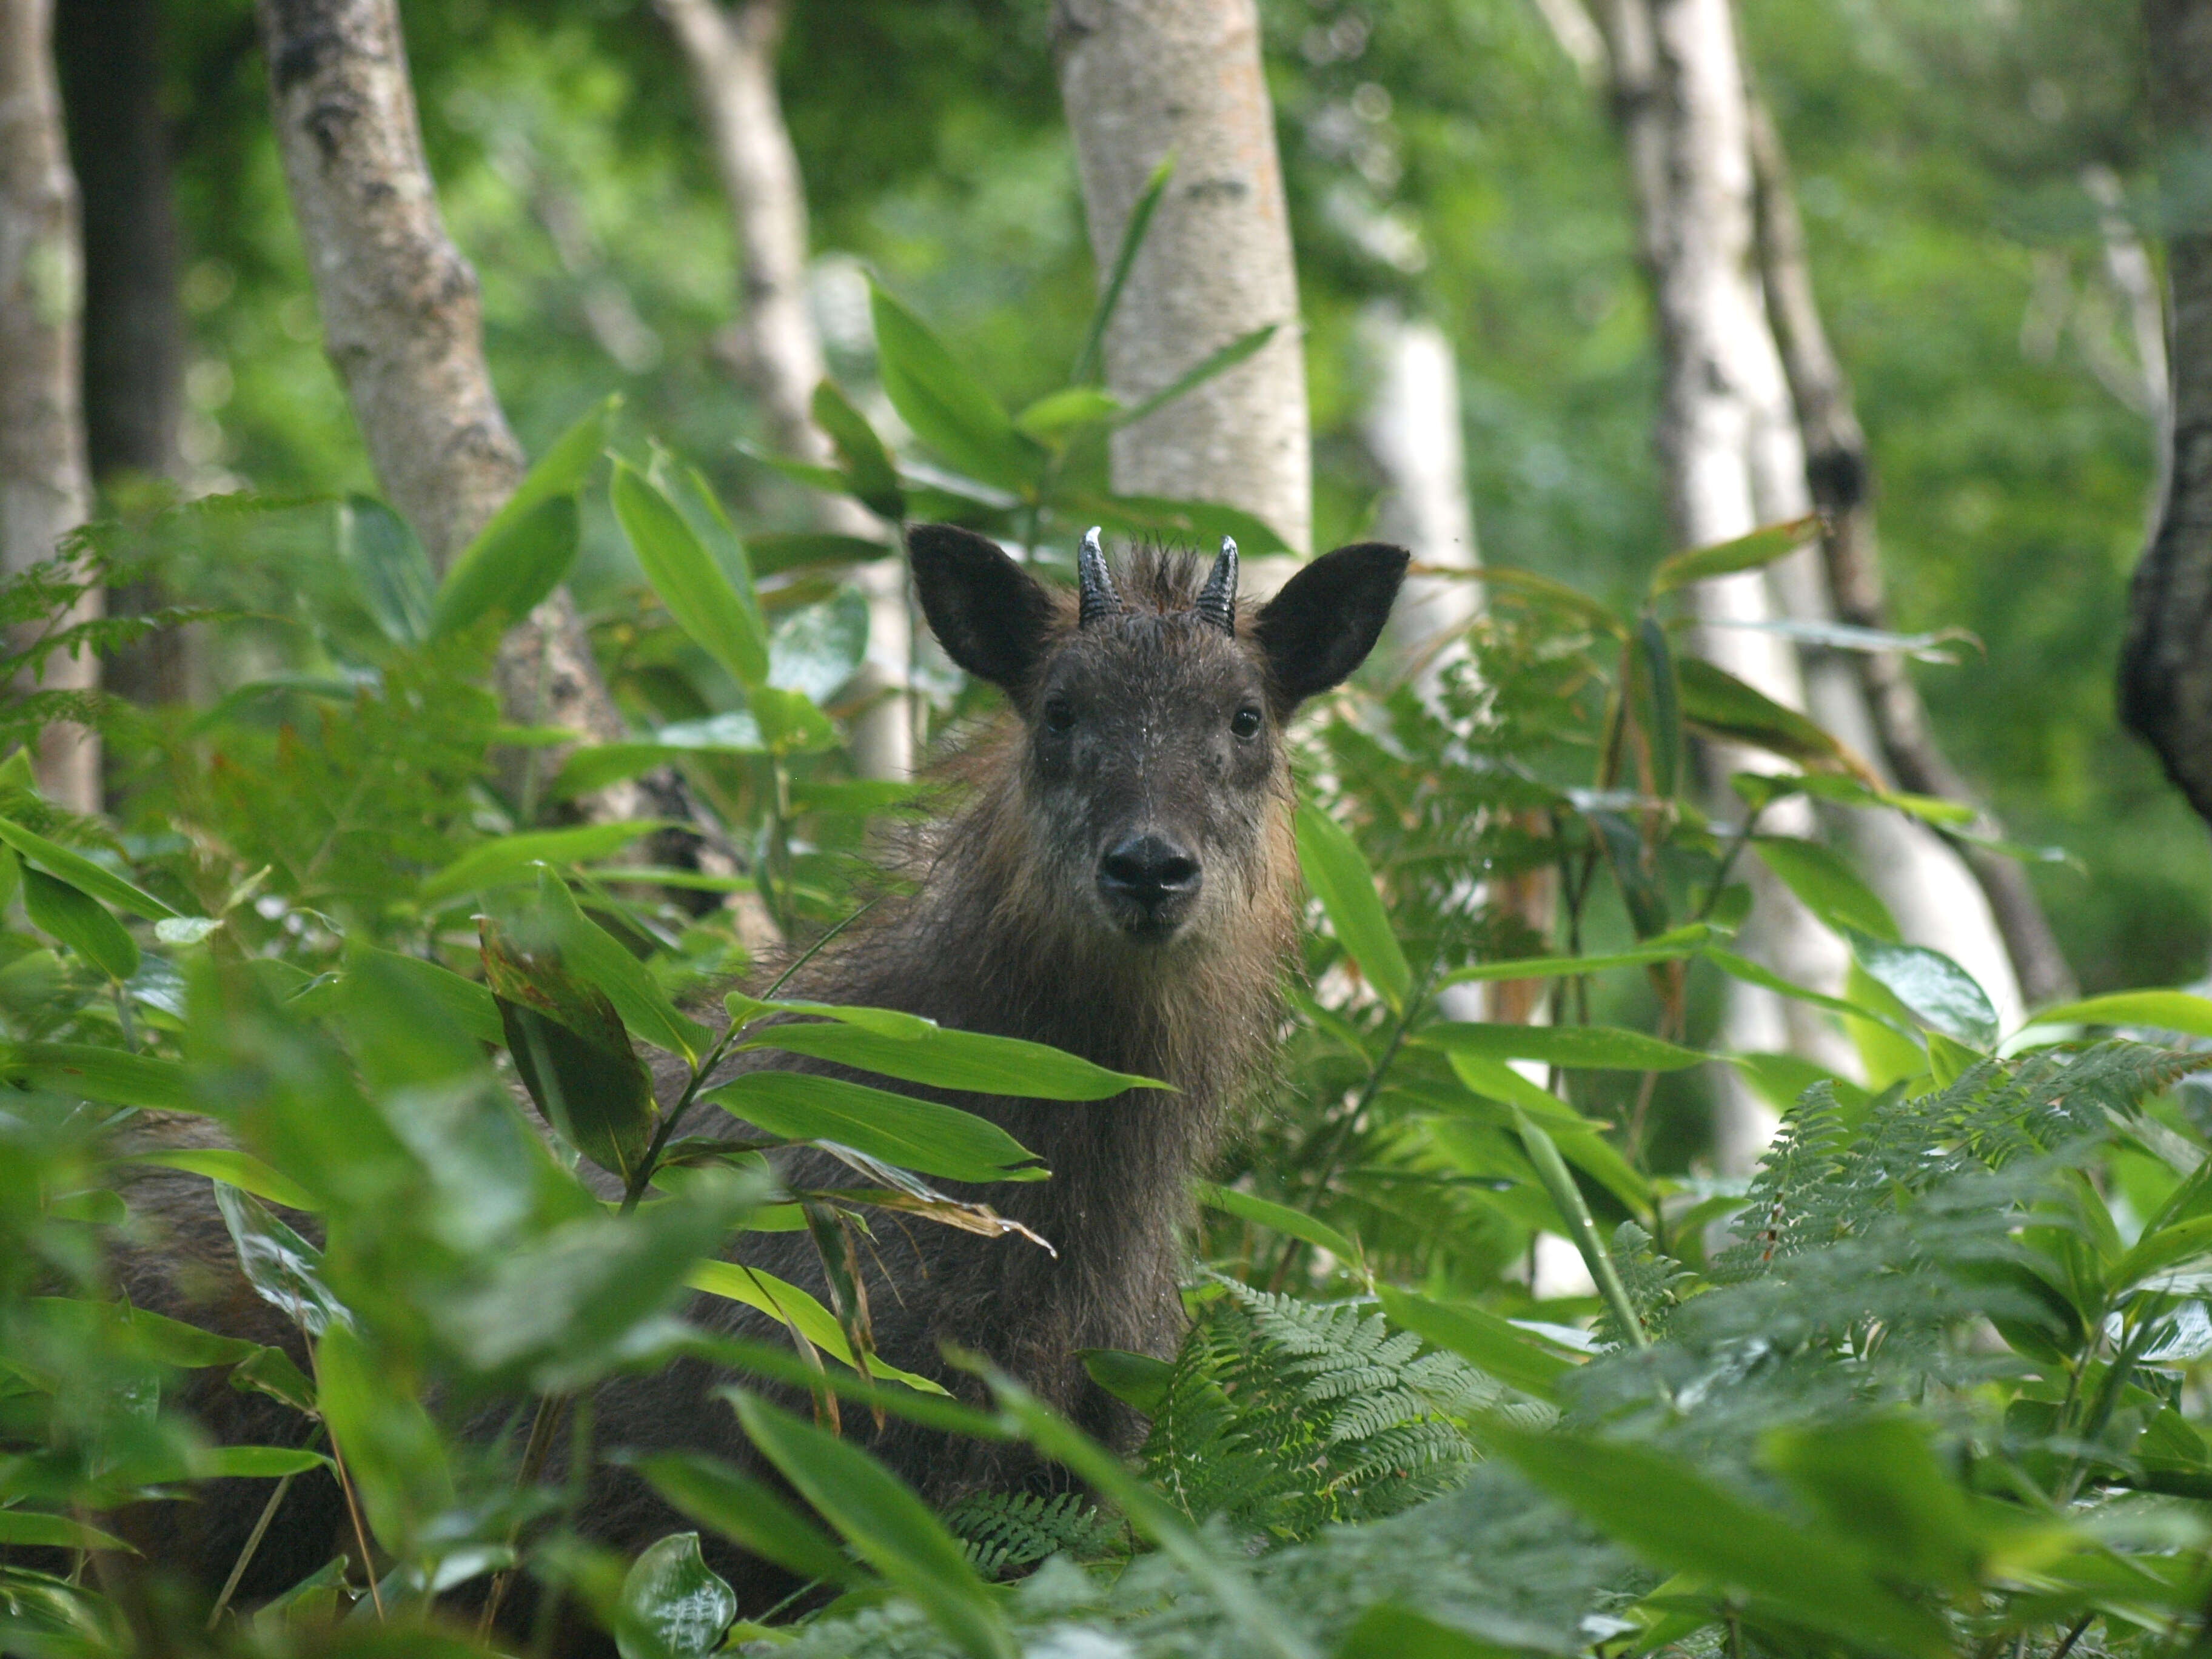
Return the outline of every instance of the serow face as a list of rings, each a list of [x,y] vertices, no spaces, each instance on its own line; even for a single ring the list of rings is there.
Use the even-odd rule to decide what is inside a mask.
[[[1308,565],[1255,616],[1238,617],[1236,545],[1226,540],[1209,570],[1188,556],[1145,550],[1109,572],[1092,530],[1079,554],[1079,592],[1055,596],[987,538],[952,526],[927,526],[908,534],[918,593],[934,633],[956,663],[1006,690],[1024,726],[1020,779],[1035,875],[1068,921],[1143,949],[1200,938],[1271,877],[1267,839],[1289,804],[1282,727],[1302,701],[1340,682],[1367,655],[1389,615],[1408,560],[1403,550],[1369,543],[1340,549]]]

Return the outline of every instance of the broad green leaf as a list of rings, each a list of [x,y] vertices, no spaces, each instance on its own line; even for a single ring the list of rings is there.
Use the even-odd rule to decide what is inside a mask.
[[[652,1137],[655,1108],[650,1074],[630,1045],[628,1032],[605,992],[568,969],[556,945],[540,944],[533,948],[513,938],[490,916],[479,919],[487,983],[498,1002],[504,1036],[518,1074],[542,1114],[576,1149],[627,1182],[633,1180]]]
[[[1819,519],[1814,514],[1765,526],[1745,536],[1725,542],[1677,553],[1664,559],[1656,569],[1648,592],[1654,599],[1689,584],[1709,578],[1763,567],[1789,555],[1819,533]]]
[[[953,465],[985,483],[1018,492],[1030,488],[1044,460],[1046,452],[1016,430],[1002,406],[916,316],[878,287],[872,287],[872,310],[883,389],[915,435]]]
[[[637,820],[511,834],[472,848],[424,880],[416,894],[420,902],[432,906],[461,895],[535,879],[534,865],[572,866],[611,854],[641,837],[670,826],[665,820]]]
[[[723,1633],[736,1616],[738,1602],[730,1585],[705,1565],[696,1531],[664,1536],[639,1554],[624,1577],[618,1599],[615,1632],[620,1659],[697,1659],[719,1649]]]
[[[1217,503],[1139,495],[1092,495],[1079,492],[1069,494],[1060,505],[1076,523],[1095,522],[1115,533],[1156,537],[1171,541],[1201,545],[1215,544],[1223,535],[1234,538],[1246,557],[1268,554],[1289,554],[1294,551],[1276,529],[1247,511]]]
[[[761,731],[763,747],[769,752],[786,756],[823,752],[837,748],[842,740],[834,725],[812,700],[803,692],[766,684],[753,690],[748,696],[749,708]],[[669,741],[668,728],[661,733],[662,741]]]
[[[1890,992],[1920,1020],[1936,1030],[1984,1054],[1995,1047],[1999,1033],[1997,1016],[1985,992],[1968,973],[1946,955],[1925,947],[1898,944],[1855,932],[1846,935],[1856,961],[1867,975]]]
[[[763,532],[748,537],[747,546],[754,574],[765,577],[809,566],[842,567],[890,557],[899,550],[890,544],[848,535],[817,532]]]
[[[255,1196],[292,1209],[312,1212],[323,1207],[317,1199],[292,1180],[247,1152],[222,1148],[181,1148],[128,1156],[117,1161],[129,1164],[164,1168],[203,1176],[238,1188]]]
[[[150,921],[179,918],[180,912],[86,857],[0,817],[0,839],[31,864],[87,894],[129,914]]]
[[[1423,1029],[1413,1040],[1425,1045],[1494,1060],[1527,1059],[1565,1067],[1638,1071],[1676,1071],[1702,1063],[1711,1056],[1639,1032],[1604,1026],[1534,1026],[1504,1023],[1442,1022]]]
[[[1369,1607],[1343,1636],[1335,1651],[1335,1659],[1519,1659],[1520,1650],[1502,1645],[1407,1608],[1383,1601]]]
[[[781,1139],[830,1141],[903,1169],[954,1180],[977,1182],[1043,1179],[1048,1172],[1035,1165],[1035,1157],[995,1124],[958,1109],[833,1078],[775,1070],[745,1073],[702,1097]]]
[[[380,630],[396,645],[419,646],[428,637],[435,579],[428,556],[410,526],[385,503],[365,495],[352,495],[339,504],[337,510],[337,551],[341,561],[353,574],[366,609]]]
[[[837,451],[851,493],[877,514],[896,524],[906,517],[906,503],[890,455],[866,419],[831,380],[825,379],[814,389],[811,408],[816,423],[830,438]]]
[[[1657,619],[1647,615],[1639,620],[1635,643],[1635,672],[1632,677],[1651,759],[1653,792],[1659,799],[1671,800],[1675,793],[1682,750],[1680,697],[1673,653]]]
[[[636,1467],[654,1490],[686,1516],[742,1545],[748,1552],[786,1568],[801,1578],[851,1586],[870,1582],[870,1576],[765,1484],[720,1460],[699,1453],[666,1454],[641,1460]]]
[[[260,1445],[225,1445],[198,1448],[187,1460],[191,1478],[200,1480],[221,1478],[276,1479],[332,1466],[331,1458],[306,1449]]]
[[[135,1554],[138,1552],[118,1537],[70,1516],[13,1508],[0,1508],[0,1546],[70,1549],[97,1549]]]
[[[914,1492],[864,1451],[749,1394],[733,1397],[740,1421],[754,1443],[800,1495],[831,1522],[861,1556],[920,1605],[951,1642],[972,1659],[1018,1659],[1019,1651],[988,1589],[977,1577],[961,1547]]]
[[[127,981],[137,972],[141,959],[138,947],[128,932],[104,906],[74,886],[34,868],[22,872],[22,896],[26,912],[34,926],[70,948],[86,962],[116,981]]]
[[[1781,836],[1755,836],[1751,845],[1765,865],[1814,915],[1840,935],[1854,930],[1893,942],[1900,936],[1887,906],[1838,854],[1826,847],[1806,840]]]
[[[1551,1133],[1564,1156],[1611,1191],[1632,1209],[1648,1208],[1651,1201],[1650,1185],[1581,1115],[1504,1062],[1459,1048],[1449,1055],[1455,1073],[1474,1095],[1525,1113]],[[1510,1116],[1498,1113],[1492,1118],[1502,1127],[1510,1127]]]
[[[2032,1015],[2028,1025],[2072,1024],[2142,1027],[2212,1040],[2212,1000],[2178,990],[2148,990],[2116,993],[2048,1007]]]
[[[1867,1087],[1877,1091],[1928,1075],[1929,1065],[1912,1014],[1855,958],[1848,967],[1844,988],[1853,1003],[1880,1012],[1868,1016],[1846,1015],[1843,1024],[1858,1053]]]
[[[51,1043],[22,1043],[9,1046],[0,1064],[10,1076],[21,1076],[36,1086],[107,1103],[177,1111],[197,1111],[184,1068],[174,1061],[88,1045]]]
[[[764,683],[768,674],[767,643],[757,612],[749,608],[673,501],[658,486],[619,459],[614,465],[609,495],[615,515],[649,583],[683,630],[723,665],[741,684],[750,688]]]
[[[1840,805],[1870,809],[1886,808],[1899,811],[1939,827],[1953,829],[1972,823],[1978,815],[1975,807],[1961,802],[1875,787],[1861,779],[1844,774],[1818,772],[1804,774],[1736,773],[1730,777],[1731,787],[1748,803],[1759,807],[1799,792]]]
[[[748,1306],[796,1330],[810,1343],[855,1371],[859,1370],[842,1328],[830,1310],[811,1293],[763,1269],[738,1262],[708,1261],[693,1264],[684,1281],[692,1289]],[[866,1374],[878,1379],[888,1379],[918,1392],[943,1395],[946,1391],[934,1381],[893,1366],[877,1356],[870,1355]]]
[[[1071,383],[1079,386],[1092,380],[1099,368],[1105,335],[1117,308],[1126,283],[1176,163],[1176,153],[1171,149],[1156,165],[1135,201],[1085,331],[1085,339],[1070,376]]]
[[[2201,1215],[2147,1231],[2111,1272],[2106,1288],[2115,1295],[2182,1262],[2212,1254],[2212,1216]]]
[[[495,996],[486,987],[424,958],[357,944],[348,953],[349,972],[357,972],[367,963],[402,979],[434,1000],[469,1036],[483,1042],[502,1046],[507,1038]]]
[[[1858,1644],[1916,1659],[1948,1659],[1953,1650],[1948,1628],[1936,1615],[1900,1598],[1877,1581],[1851,1545],[1831,1534],[1810,1532],[1779,1513],[1750,1504],[1680,1459],[1644,1444],[1564,1432],[1533,1434],[1492,1425],[1484,1436],[1528,1478],[1638,1555],[1666,1570],[1696,1572],[1755,1597],[1790,1619]]]
[[[1805,715],[1778,704],[1757,690],[1703,659],[1684,655],[1675,662],[1685,722],[1709,738],[1740,743],[1772,753],[1806,767],[1826,767],[1872,779],[1868,765]]]
[[[1119,1349],[1091,1348],[1079,1351],[1087,1374],[1107,1393],[1146,1415],[1155,1414],[1170,1391],[1176,1368],[1171,1362]]]
[[[1376,1289],[1388,1320],[1438,1347],[1446,1349],[1510,1386],[1547,1401],[1555,1400],[1559,1380],[1573,1364],[1505,1319],[1471,1304],[1442,1303],[1382,1284]]]
[[[453,1506],[456,1496],[450,1459],[436,1424],[404,1379],[395,1357],[362,1340],[348,1326],[334,1324],[322,1333],[315,1347],[315,1367],[321,1413],[376,1540],[403,1561],[411,1557],[430,1523]]]
[[[1404,1017],[1412,988],[1412,973],[1376,890],[1374,874],[1351,835],[1316,807],[1300,806],[1295,817],[1295,838],[1302,872],[1321,902],[1342,947],[1394,1012]]]
[[[1582,1255],[1619,1328],[1633,1346],[1644,1349],[1649,1343],[1639,1317],[1627,1295],[1605,1242],[1599,1234],[1586,1204],[1549,1133],[1516,1107],[1512,1109],[1516,1130],[1540,1178],[1565,1226],[1566,1234]]]
[[[431,628],[432,639],[447,638],[492,617],[508,623],[524,618],[559,586],[575,556],[580,542],[580,520],[577,500],[572,494],[545,499],[510,521],[504,511],[450,567],[435,596]]]
[[[904,1011],[790,1000],[761,1000],[738,991],[725,994],[724,1006],[731,1022],[740,1026],[762,1018],[786,1014],[810,1015],[842,1022],[884,1037],[907,1042],[925,1040],[941,1029],[935,1021]]]
[[[221,919],[206,917],[182,917],[161,920],[155,924],[155,939],[162,944],[175,946],[190,946],[202,943],[224,925]]]
[[[1882,1024],[1891,1018],[1887,1013],[1863,1004],[1830,996],[1798,986],[1747,958],[1717,946],[1709,946],[1705,953],[1707,959],[1729,976],[1845,1017]]]
[[[831,495],[844,495],[850,492],[850,483],[844,474],[835,468],[779,456],[744,439],[733,440],[733,447],[749,459],[769,467],[793,482]]]
[[[468,545],[453,558],[434,600],[431,634],[437,637],[467,627],[495,610],[519,619],[557,586],[576,550],[576,497],[605,447],[606,428],[621,400],[616,394],[593,406],[561,436],[527,472],[513,494]]]
[[[1165,386],[1120,414],[1114,422],[1116,426],[1128,426],[1176,401],[1253,356],[1267,346],[1282,325],[1272,322],[1252,330],[1222,346]]]
[[[1480,963],[1452,971],[1437,982],[1442,985],[1482,981],[1559,977],[1601,971],[1620,967],[1648,965],[1698,956],[1720,934],[1705,924],[1693,924],[1626,951],[1595,956],[1524,958]]]
[[[1016,428],[1046,444],[1054,442],[1077,428],[1109,422],[1123,411],[1121,402],[1102,388],[1092,386],[1073,386],[1036,399],[1013,417]]]
[[[1194,1182],[1193,1191],[1201,1205],[1278,1231],[1326,1250],[1347,1265],[1363,1259],[1358,1243],[1340,1232],[1304,1212],[1250,1194],[1209,1182]]]
[[[856,1018],[849,1023],[785,1023],[759,1027],[737,1046],[741,1048],[773,1048],[805,1054],[884,1076],[952,1090],[1062,1101],[1100,1101],[1133,1089],[1169,1087],[1152,1079],[1114,1072],[1042,1043],[937,1027],[908,1036],[869,1029]]]
[[[568,968],[605,993],[631,1034],[657,1047],[678,1052],[696,1064],[714,1043],[714,1033],[681,1012],[645,966],[632,952],[578,908],[564,880],[550,868],[540,868],[538,883],[538,915],[551,924],[551,937]]]
[[[252,1341],[222,1335],[123,1303],[57,1297],[32,1297],[27,1305],[42,1320],[51,1320],[69,1332],[73,1340],[91,1341],[96,1335],[154,1361],[189,1370],[236,1364],[265,1350]]]

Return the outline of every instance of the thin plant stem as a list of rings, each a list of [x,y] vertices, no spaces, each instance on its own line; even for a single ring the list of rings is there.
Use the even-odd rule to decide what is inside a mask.
[[[2063,1638],[2049,1656],[2049,1659],[2064,1659],[2096,1615],[2094,1610],[2083,1613],[2069,1630]]]
[[[280,1479],[244,1544],[213,1606],[204,1628],[210,1635],[215,1632],[295,1477],[288,1474]]]

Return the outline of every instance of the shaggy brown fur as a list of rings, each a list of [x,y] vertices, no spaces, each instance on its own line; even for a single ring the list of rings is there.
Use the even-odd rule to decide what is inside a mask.
[[[1300,700],[1339,682],[1367,653],[1389,610],[1407,557],[1395,548],[1349,547],[1308,567],[1271,605],[1224,630],[1194,609],[1201,571],[1187,556],[1141,552],[1119,572],[1118,610],[1080,625],[1073,594],[1052,594],[981,537],[931,526],[911,536],[917,586],[933,629],[956,661],[1006,690],[1009,712],[942,769],[965,793],[957,811],[906,849],[915,893],[882,906],[804,967],[787,994],[913,1011],[951,1027],[1038,1041],[1174,1086],[1085,1104],[914,1090],[995,1121],[1049,1165],[1050,1180],[959,1189],[1048,1239],[1054,1250],[920,1224],[878,1224],[866,1277],[882,1355],[966,1394],[975,1385],[941,1360],[947,1343],[988,1356],[1094,1434],[1126,1447],[1139,1425],[1087,1378],[1078,1351],[1096,1346],[1170,1354],[1182,1326],[1176,1283],[1188,1219],[1188,1182],[1215,1150],[1228,1106],[1273,1041],[1280,977],[1296,942],[1297,883],[1283,726]],[[756,1462],[706,1367],[689,1363],[602,1387],[594,1404],[601,1447],[706,1449],[744,1465]],[[1008,1449],[950,1440],[893,1420],[870,1449],[936,1502],[986,1486],[1049,1482],[1054,1477]],[[245,1589],[267,1594],[325,1560],[337,1521],[334,1494],[303,1480]],[[624,1469],[604,1466],[586,1510],[586,1528],[616,1547],[635,1548],[684,1524]],[[150,1541],[219,1581],[253,1505],[205,1504],[186,1534]],[[1104,860],[1139,836],[1174,848],[1195,873],[1142,902],[1106,878]],[[744,1235],[741,1258],[823,1292],[811,1245],[804,1235]],[[173,1187],[184,1255],[213,1264],[227,1249],[199,1186]],[[756,1612],[786,1585],[773,1569],[709,1542],[709,1557]],[[701,1298],[690,1312],[701,1324],[762,1336],[766,1322],[732,1304]],[[219,1318],[276,1340],[275,1312],[225,1293]],[[794,1186],[849,1185],[850,1172],[811,1154],[785,1170]],[[130,1287],[145,1303],[177,1309],[181,1285],[143,1267]],[[218,1429],[265,1438],[278,1426],[234,1398]],[[746,1063],[838,1070],[794,1056],[754,1054]],[[687,1131],[735,1130],[702,1113]]]

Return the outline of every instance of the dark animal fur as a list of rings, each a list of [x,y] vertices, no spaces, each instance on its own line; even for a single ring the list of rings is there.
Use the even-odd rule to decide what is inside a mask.
[[[1093,1103],[1054,1103],[963,1094],[937,1096],[998,1122],[1049,1164],[1051,1180],[963,1189],[1048,1238],[1058,1252],[919,1223],[877,1222],[866,1273],[876,1337],[884,1358],[970,1393],[975,1383],[941,1363],[948,1342],[988,1356],[1094,1434],[1126,1447],[1139,1428],[1130,1413],[1090,1382],[1077,1351],[1097,1346],[1170,1354],[1182,1325],[1176,1288],[1191,1177],[1215,1150],[1228,1106],[1274,1039],[1279,976],[1295,942],[1297,882],[1282,726],[1299,700],[1340,680],[1368,652],[1394,599],[1406,556],[1379,546],[1346,549],[1310,567],[1274,604],[1227,633],[1192,611],[1200,569],[1188,556],[1140,552],[1119,572],[1120,613],[1079,629],[1073,594],[1049,592],[980,537],[933,526],[913,533],[917,585],[933,628],[956,659],[1006,690],[1011,714],[943,769],[966,793],[954,815],[905,849],[915,894],[883,906],[805,967],[789,994],[910,1010],[957,1028],[1036,1040],[1176,1085]],[[133,1192],[134,1205],[166,1213],[177,1237],[167,1257],[126,1263],[124,1287],[137,1301],[301,1351],[283,1317],[242,1291],[203,1184],[163,1176]],[[684,1363],[655,1376],[610,1382],[594,1401],[601,1447],[694,1449],[755,1462],[706,1367]],[[1098,892],[1102,854],[1137,832],[1164,834],[1198,857],[1203,878],[1171,938],[1138,937]],[[1051,1480],[1014,1449],[947,1440],[893,1420],[871,1449],[936,1502],[983,1486]],[[264,1496],[260,1483],[240,1482],[139,1532],[150,1552],[219,1583]],[[274,1592],[325,1560],[340,1540],[341,1510],[330,1482],[302,1480],[255,1562],[243,1598]],[[585,1516],[590,1533],[628,1550],[685,1524],[623,1468],[603,1466]],[[196,1403],[221,1437],[269,1441],[298,1431],[256,1399],[214,1387]],[[743,1258],[821,1292],[820,1276],[805,1235],[745,1235]],[[787,1585],[773,1569],[709,1541],[709,1555],[755,1612]],[[769,1335],[763,1320],[729,1304],[700,1297],[690,1314],[702,1324]],[[851,1173],[814,1154],[786,1170],[794,1185],[850,1185]],[[1266,716],[1255,736],[1233,735],[1232,718],[1256,706]],[[814,1066],[793,1056],[751,1056],[757,1063]]]

